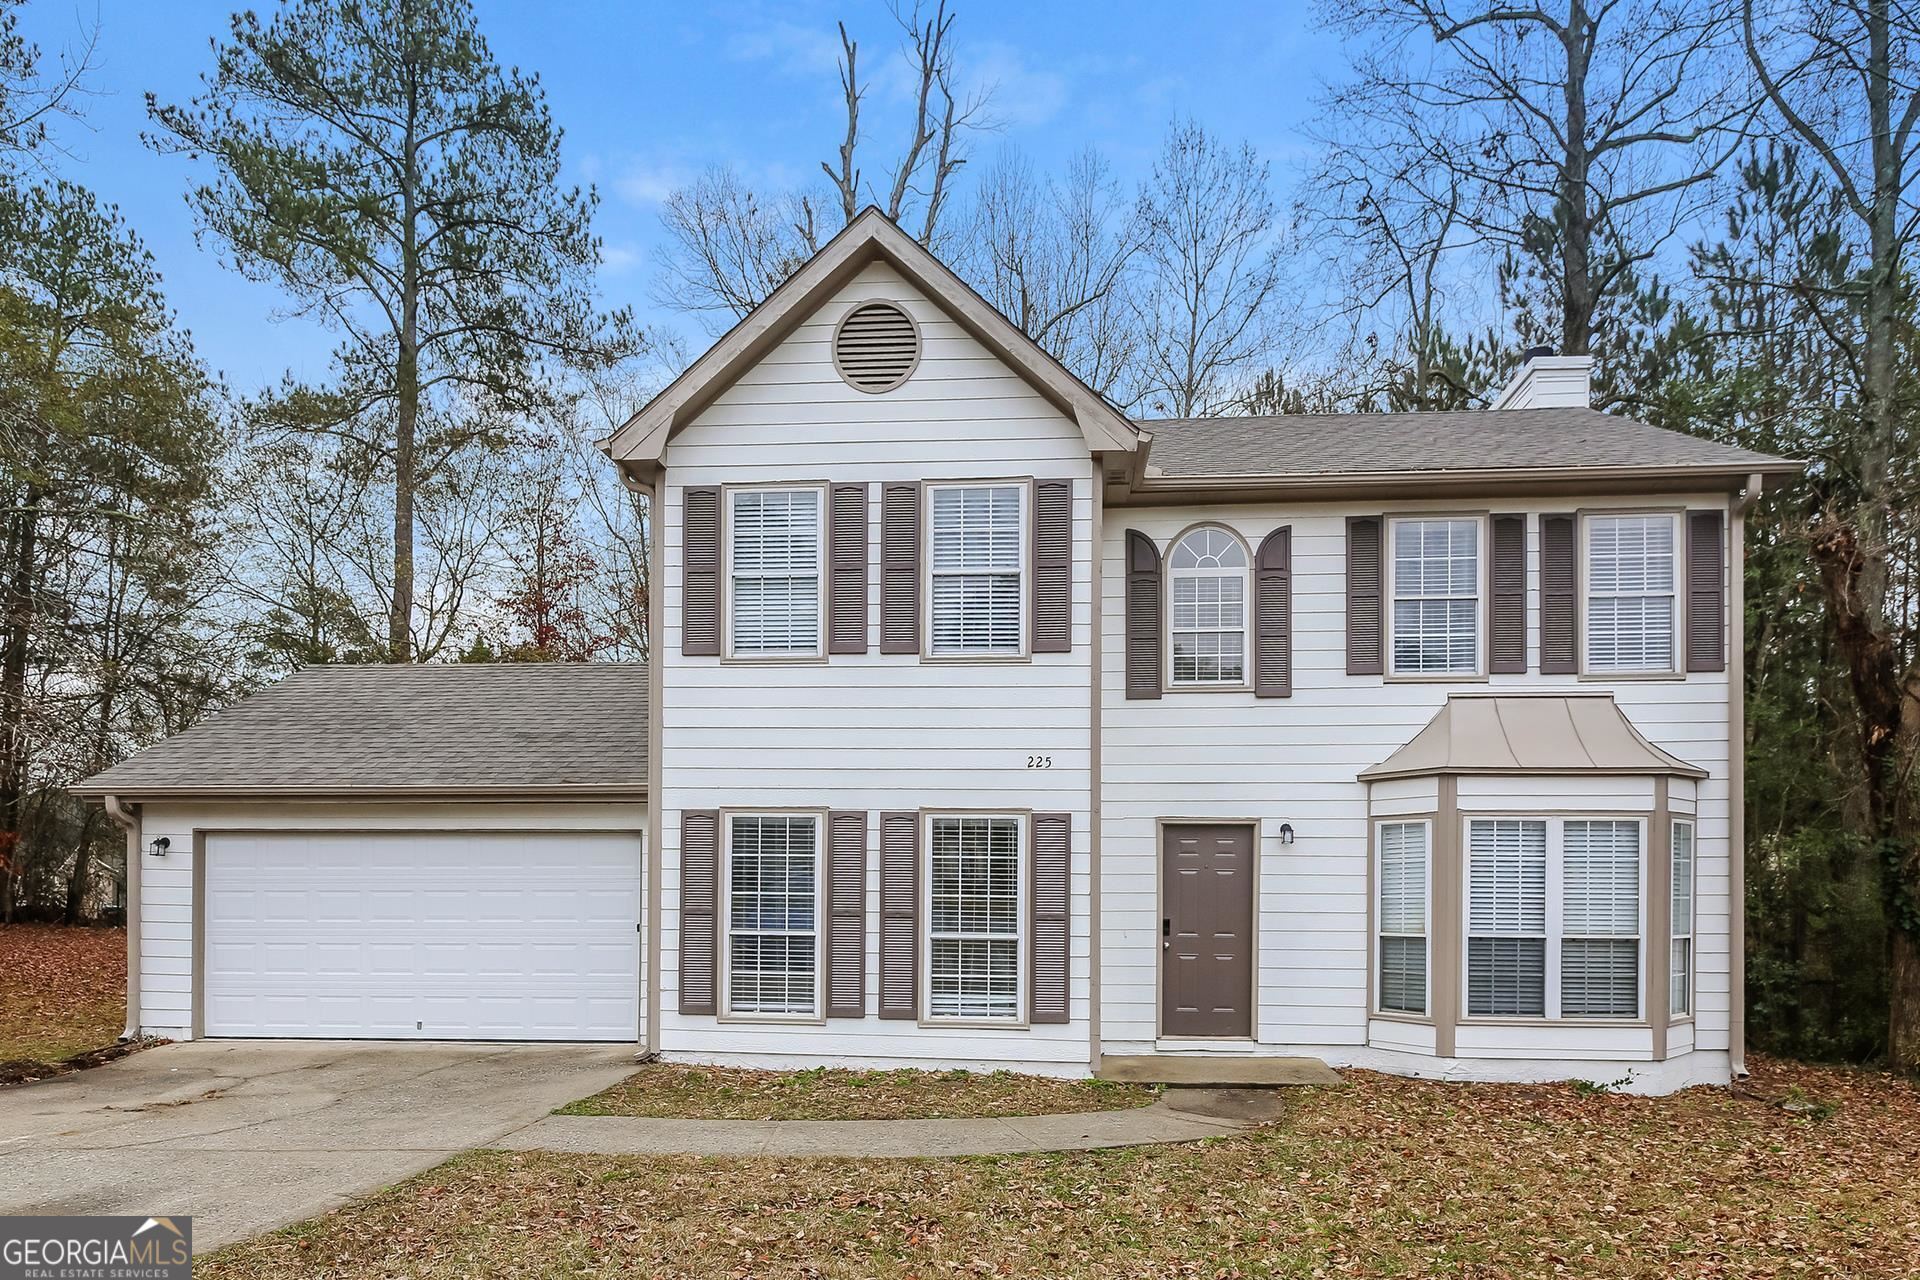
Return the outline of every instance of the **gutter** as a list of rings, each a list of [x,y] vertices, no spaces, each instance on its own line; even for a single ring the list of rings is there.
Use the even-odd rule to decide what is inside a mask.
[[[166,799],[272,800],[291,799],[362,800],[372,799],[428,801],[449,799],[498,801],[502,802],[548,800],[612,801],[645,800],[649,794],[645,784],[616,786],[436,787],[359,786],[341,784],[326,786],[191,787],[163,786],[150,788],[122,786],[116,794],[93,788],[71,787],[70,793],[83,798],[107,800],[136,793],[141,800]]]
[[[1746,1077],[1746,994],[1745,805],[1746,744],[1745,729],[1745,612],[1744,608],[1745,520],[1763,493],[1764,476],[1757,472],[1749,477],[1745,488],[1730,505],[1729,534],[1729,601],[1731,647],[1728,697],[1729,765],[1729,835],[1730,907],[1729,954],[1729,1054],[1731,1075],[1736,1079]]]
[[[126,831],[126,853],[124,874],[126,891],[127,962],[126,1025],[120,1038],[124,1043],[140,1037],[140,988],[142,863],[141,859],[142,839],[138,811],[125,805],[116,794],[103,795],[104,807],[109,817]]]
[[[1444,469],[1390,471],[1170,476],[1137,460],[1136,473],[1123,500],[1128,503],[1246,499],[1302,500],[1405,495],[1418,496],[1451,491],[1481,493],[1592,491],[1597,486],[1647,487],[1676,491],[1724,488],[1736,480],[1751,488],[1756,478],[1798,476],[1806,468],[1798,462],[1771,462],[1761,465],[1604,466]]]

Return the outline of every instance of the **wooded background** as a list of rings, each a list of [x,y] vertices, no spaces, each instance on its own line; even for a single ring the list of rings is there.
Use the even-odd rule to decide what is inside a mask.
[[[1595,357],[1597,404],[1666,427],[1808,461],[1806,478],[1763,499],[1750,520],[1746,600],[1749,1027],[1756,1046],[1793,1055],[1920,1065],[1920,665],[1913,486],[1920,13],[1894,0],[1343,0],[1318,15],[1346,52],[1304,140],[1313,161],[1280,173],[1224,120],[1171,119],[1151,174],[1127,186],[1096,150],[1047,172],[998,137],[992,92],[968,72],[964,27],[945,2],[850,20],[839,29],[844,129],[792,162],[814,180],[774,191],[717,166],[668,197],[653,296],[687,328],[648,327],[600,302],[594,192],[560,182],[560,137],[537,76],[498,64],[467,0],[299,0],[232,20],[190,101],[148,100],[149,145],[175,156],[205,247],[339,335],[328,377],[241,394],[208,373],[133,226],[63,173],[54,124],[85,111],[89,48],[46,53],[19,34],[19,0],[0,0],[0,598],[0,918],[98,918],[121,901],[123,845],[107,820],[62,788],[301,664],[321,662],[644,659],[647,511],[591,446],[867,204],[878,204],[1093,387],[1132,415],[1410,410],[1484,406],[1533,344]],[[906,70],[907,108],[869,97],[875,66]]]

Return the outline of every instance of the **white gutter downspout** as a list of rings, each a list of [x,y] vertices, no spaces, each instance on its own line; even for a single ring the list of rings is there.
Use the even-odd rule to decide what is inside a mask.
[[[1730,563],[1729,603],[1732,646],[1729,687],[1730,829],[1730,990],[1729,1056],[1731,1073],[1736,1079],[1746,1077],[1745,972],[1745,839],[1744,600],[1745,518],[1763,493],[1764,475],[1754,473],[1732,505],[1729,535]]]
[[[137,810],[124,805],[116,795],[108,794],[102,798],[107,815],[126,832],[125,884],[126,888],[127,969],[126,1024],[121,1039],[127,1041],[138,1039],[141,1033],[140,987],[141,921],[143,913],[141,903],[141,826]]]

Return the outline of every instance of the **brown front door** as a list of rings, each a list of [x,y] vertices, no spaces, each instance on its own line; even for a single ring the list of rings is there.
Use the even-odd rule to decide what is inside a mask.
[[[1164,826],[1161,940],[1162,1033],[1169,1035],[1240,1037],[1252,1034],[1253,830],[1249,825],[1190,825]]]

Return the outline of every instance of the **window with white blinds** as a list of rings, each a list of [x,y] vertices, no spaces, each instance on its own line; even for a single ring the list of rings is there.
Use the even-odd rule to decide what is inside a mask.
[[[728,490],[729,601],[730,652],[737,656],[812,656],[821,652],[823,507],[821,490],[815,488]]]
[[[1676,821],[1672,828],[1671,863],[1671,950],[1669,1009],[1673,1018],[1692,1014],[1695,856],[1695,830],[1692,822]]]
[[[1389,616],[1391,671],[1399,675],[1477,675],[1481,667],[1480,617],[1482,521],[1474,517],[1390,520],[1392,604]]]
[[[927,831],[927,949],[925,1006],[928,1018],[972,1021],[1019,1020],[1022,1006],[1023,822],[1012,816],[932,816]]]
[[[1676,671],[1678,516],[1670,514],[1590,515],[1581,520],[1586,546],[1584,583],[1586,592],[1585,661],[1587,671],[1603,673],[1655,673]]]
[[[1232,533],[1214,526],[1191,530],[1175,544],[1168,556],[1170,671],[1173,685],[1238,685],[1246,682],[1247,604],[1249,593],[1249,559],[1244,545]]]
[[[819,821],[815,815],[731,815],[728,824],[726,871],[727,971],[725,985],[728,1013],[811,1017],[819,1011]]]
[[[1025,532],[1024,527],[1024,485],[949,485],[929,487],[929,634],[933,655],[1019,655],[1023,649]]]
[[[1467,822],[1467,900],[1466,1009],[1469,1016],[1561,1018],[1638,1018],[1641,1010],[1641,876],[1645,827],[1634,819],[1572,819],[1473,818]]]
[[[1383,1011],[1425,1014],[1428,1010],[1428,903],[1430,828],[1425,821],[1380,823],[1377,829],[1378,940],[1377,1007]]]

